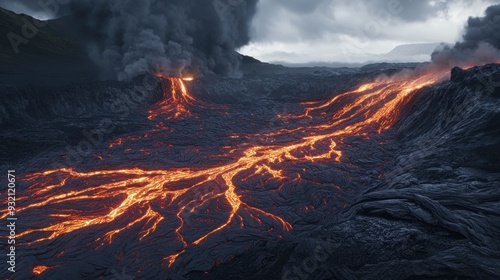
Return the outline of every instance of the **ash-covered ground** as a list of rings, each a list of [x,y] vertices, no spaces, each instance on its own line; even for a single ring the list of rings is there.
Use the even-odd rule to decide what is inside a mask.
[[[17,207],[19,220],[18,269],[11,279],[496,279],[500,276],[500,66],[488,65],[467,70],[453,69],[450,79],[421,86],[407,92],[393,89],[391,84],[373,84],[381,74],[392,75],[402,70],[402,65],[379,65],[373,69],[331,69],[246,75],[241,79],[206,77],[187,83],[183,92],[180,80],[141,76],[129,82],[103,82],[72,84],[62,87],[2,88],[0,111],[2,169],[15,169],[19,177]],[[382,109],[403,93],[408,95],[388,111]],[[11,276],[3,269],[2,277]]]

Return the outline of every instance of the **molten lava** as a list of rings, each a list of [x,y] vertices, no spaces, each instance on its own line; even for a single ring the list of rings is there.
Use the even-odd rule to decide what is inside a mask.
[[[38,275],[42,274],[44,272],[48,269],[49,269],[51,268],[46,266],[40,265],[36,266],[35,266],[32,271],[33,271],[33,274]]]
[[[293,227],[283,211],[274,212],[272,207],[256,206],[246,195],[246,190],[241,188],[242,184],[262,180],[278,182],[302,180],[294,168],[302,163],[335,161],[340,163],[343,159],[342,144],[346,136],[367,136],[388,129],[395,123],[401,110],[416,90],[445,79],[448,71],[423,74],[415,78],[389,78],[361,85],[358,89],[338,95],[328,101],[304,104],[303,114],[283,116],[284,120],[294,120],[298,127],[281,129],[264,135],[244,135],[235,133],[227,138],[247,137],[249,144],[233,146],[227,156],[235,159],[222,164],[185,168],[169,168],[148,170],[139,168],[96,168],[93,172],[66,168],[43,171],[28,175],[23,179],[31,184],[25,201],[17,210],[20,215],[38,215],[43,221],[42,226],[35,226],[21,232],[19,236],[27,246],[58,240],[69,234],[76,234],[89,227],[101,236],[93,240],[98,248],[111,244],[121,236],[137,232],[137,242],[153,239],[172,233],[181,248],[164,253],[164,259],[169,268],[189,246],[201,246],[207,239],[221,237],[221,232],[229,228],[253,228],[263,231],[275,231],[279,237],[280,232],[290,231]],[[149,111],[149,120],[156,122],[189,118],[194,108],[206,105],[190,94],[181,78],[167,78],[170,82],[165,84],[165,98]],[[216,210],[222,221],[195,219],[196,223],[190,217],[200,217]],[[110,146],[126,146],[137,138],[131,137],[129,141],[113,141]],[[318,119],[318,123],[301,126],[301,120]],[[43,273],[48,267],[38,266],[32,271],[36,274]],[[291,140],[275,141],[286,135]]]
[[[159,108],[155,108],[150,111],[149,119],[152,120],[156,118],[161,115],[169,115],[168,119],[177,119],[191,116],[191,113],[187,107],[187,106],[192,105],[196,102],[195,98],[191,96],[188,92],[182,79],[178,78],[168,78],[161,76],[162,79],[166,79],[170,80],[171,84],[171,89],[164,89],[165,93],[170,95],[169,97],[164,99],[158,104]],[[165,83],[161,86],[165,87]]]

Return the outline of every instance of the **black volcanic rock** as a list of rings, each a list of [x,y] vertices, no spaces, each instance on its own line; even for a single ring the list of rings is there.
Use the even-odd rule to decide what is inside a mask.
[[[291,242],[293,249],[291,253],[286,251],[290,246],[272,247],[279,260],[287,259],[281,270],[282,279],[485,279],[498,279],[500,272],[498,261],[500,257],[500,187],[500,158],[499,151],[500,126],[499,99],[490,97],[497,95],[500,66],[493,64],[464,70],[457,68],[453,69],[452,80],[420,90],[413,98],[391,132],[395,140],[384,147],[393,154],[394,160],[390,169],[384,172],[379,183],[359,197],[337,217],[331,217],[332,223],[311,231],[300,234]],[[246,268],[256,266],[253,260],[255,252],[236,256],[234,262],[216,267],[206,273],[192,273],[188,279],[220,279],[221,275],[236,275],[248,272]],[[252,271],[263,279],[274,279],[275,275],[268,271],[280,269],[260,262],[260,270]],[[249,263],[245,268],[233,264]]]
[[[462,69],[459,67],[454,67],[451,71],[451,76],[450,80],[453,81],[457,81],[465,78],[466,72]]]
[[[500,96],[499,90],[500,88],[500,74],[499,70],[500,66],[499,64],[490,64],[480,67],[473,67],[469,69],[465,70],[458,67],[454,67],[451,71],[451,76],[450,81],[461,85],[467,87],[474,87],[478,90],[484,90],[493,96]]]
[[[91,252],[88,246],[103,229],[89,228],[37,246],[25,247],[18,266],[28,267],[39,262],[60,262],[42,275],[47,279],[113,278],[125,268],[123,277],[133,278],[136,273],[147,279],[360,279],[499,279],[500,239],[500,204],[499,115],[498,82],[500,66],[495,64],[465,70],[453,68],[451,81],[419,89],[403,110],[397,124],[378,135],[347,137],[338,143],[343,152],[342,161],[301,162],[289,167],[298,176],[285,182],[243,176],[234,178],[241,195],[248,199],[252,207],[262,206],[287,216],[295,228],[283,233],[273,226],[263,230],[252,226],[268,225],[269,217],[226,231],[183,253],[171,269],[161,263],[166,250],[181,252],[173,240],[178,240],[175,230],[180,223],[163,224],[154,239],[141,241],[126,233],[116,235],[113,243]],[[167,95],[170,84],[161,84],[155,77],[142,76],[128,82],[105,82],[79,83],[62,86],[22,88],[5,86],[1,88],[5,98],[0,103],[0,160],[26,173],[44,170],[68,157],[66,146],[76,150],[80,142],[90,140],[81,132],[95,129],[103,119],[111,119],[116,129],[102,139],[82,161],[76,170],[106,170],[136,167],[145,170],[160,168],[164,170],[215,166],[236,161],[239,155],[225,152],[226,146],[240,147],[262,143],[271,147],[292,142],[305,135],[306,131],[295,131],[323,121],[322,117],[286,122],[277,117],[304,113],[304,107],[297,102],[327,100],[339,93],[348,91],[382,73],[393,73],[401,69],[396,63],[359,69],[340,70],[336,73],[294,72],[283,67],[278,74],[259,73],[239,79],[204,77],[185,84],[189,91],[203,106],[190,108],[194,117],[178,120],[163,118],[159,124],[148,119],[148,111]],[[188,243],[203,235],[202,229],[192,226],[207,218],[206,228],[214,229],[213,221],[224,220],[225,216],[206,208],[191,214]],[[146,93],[145,103],[131,103],[136,86],[153,85]],[[38,215],[47,215],[53,208],[48,208],[23,217],[25,225],[42,223]],[[152,209],[171,219],[175,210],[163,208],[162,203],[152,204]],[[65,193],[86,187],[80,179],[62,187]],[[116,112],[110,105],[116,101],[128,103],[128,112]],[[274,143],[260,136],[276,130],[284,133]],[[109,143],[117,137],[124,138],[128,144],[112,148]],[[206,191],[218,191],[225,183],[215,182]],[[26,268],[18,279],[31,278],[31,270]],[[109,195],[113,202],[119,202],[121,195]],[[329,107],[327,113],[334,114],[339,107]],[[70,250],[55,258],[58,249]],[[98,202],[92,206],[97,211],[104,205]],[[279,240],[270,241],[269,237],[280,234]],[[91,183],[96,186],[108,177]],[[104,197],[109,194],[96,188]],[[198,195],[197,190],[185,198]],[[118,228],[128,223],[123,219]],[[22,202],[28,206],[30,197]],[[153,155],[143,154],[142,148]],[[117,252],[126,256],[114,257]]]
[[[263,64],[263,62],[250,56],[245,55],[241,55],[241,62],[244,64]]]
[[[115,130],[106,137],[117,135],[137,128],[135,123],[146,118],[145,113],[150,106],[162,99],[164,93],[161,87],[160,80],[152,76],[144,75],[127,82],[109,81],[99,81],[88,83],[73,83],[62,86],[54,86],[19,88],[4,86],[0,85],[2,96],[0,100],[0,159],[5,162],[17,161],[26,156],[32,155],[51,147],[62,146],[80,141],[82,137],[82,131],[90,131],[98,127],[103,120],[108,120],[113,123]]]

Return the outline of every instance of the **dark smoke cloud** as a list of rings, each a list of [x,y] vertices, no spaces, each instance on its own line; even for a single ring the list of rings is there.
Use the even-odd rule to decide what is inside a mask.
[[[469,18],[467,25],[465,34],[463,36],[463,41],[456,44],[455,48],[460,49],[474,49],[478,47],[481,42],[489,43],[490,44],[497,49],[500,49],[500,4],[498,5],[491,6],[486,9],[484,17],[473,17]]]
[[[468,20],[463,37],[462,41],[458,42],[452,47],[446,47],[441,50],[434,52],[432,56],[432,61],[436,64],[444,66],[471,66],[496,62],[500,62],[500,4],[491,6],[486,9],[484,17],[472,17]]]
[[[254,14],[257,0],[140,0],[111,0],[107,1],[93,0],[74,0],[69,6],[80,26],[81,30],[87,37],[91,58],[104,70],[107,78],[117,74],[119,79],[127,79],[146,72],[161,72],[172,75],[181,75],[184,70],[198,74],[214,74],[230,76],[237,76],[240,57],[235,50],[249,42],[249,24]]]

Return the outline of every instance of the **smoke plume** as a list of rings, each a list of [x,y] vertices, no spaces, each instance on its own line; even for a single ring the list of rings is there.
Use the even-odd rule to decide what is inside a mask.
[[[465,67],[496,62],[500,62],[500,32],[500,4],[491,6],[486,9],[484,17],[469,17],[462,40],[456,43],[453,47],[446,47],[433,53],[432,58],[433,63],[445,67],[460,66]]]
[[[86,37],[91,58],[103,69],[106,77],[110,78],[117,75],[119,80],[128,79],[145,72],[161,72],[167,75],[181,75],[185,72],[198,75],[215,74],[229,76],[237,76],[240,57],[235,50],[249,42],[249,24],[255,12],[257,0],[208,0],[204,1],[188,0],[111,0],[107,1],[93,0],[79,0],[70,2],[70,8],[78,21],[80,30]]]

